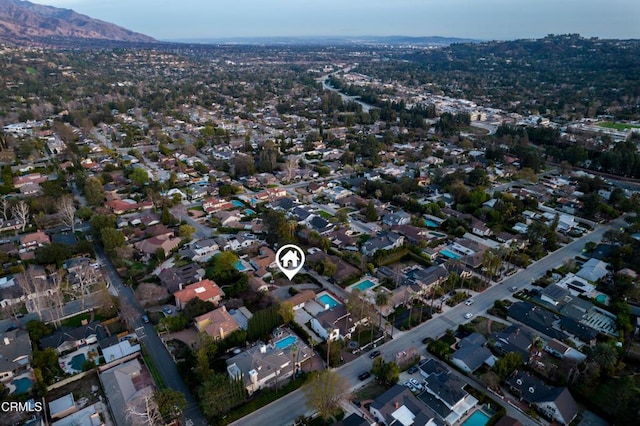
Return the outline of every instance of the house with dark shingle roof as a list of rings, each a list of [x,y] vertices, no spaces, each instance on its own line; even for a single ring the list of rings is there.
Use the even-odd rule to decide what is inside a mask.
[[[421,425],[440,426],[444,425],[435,412],[421,400],[415,397],[407,387],[396,384],[391,388],[375,399],[371,404],[369,410],[378,424],[391,425],[391,424],[408,425]]]
[[[490,350],[484,346],[486,340],[480,333],[474,333],[460,341],[458,345],[459,349],[451,355],[451,362],[467,373],[471,373],[476,370],[485,363],[490,362],[494,358]]]
[[[0,334],[0,382],[6,385],[16,376],[30,370],[31,368],[30,362],[32,354],[32,350],[31,341],[28,332],[21,330],[5,331]]]
[[[104,326],[98,321],[73,328],[62,328],[50,335],[44,337],[39,340],[39,345],[42,349],[53,348],[60,354],[77,349],[77,348],[98,342],[106,337],[107,333]]]
[[[522,400],[529,404],[546,417],[563,425],[569,425],[579,412],[578,405],[566,387],[554,387],[546,385],[543,381],[528,373],[520,371],[516,371],[512,376],[507,379],[506,384],[512,392]]]

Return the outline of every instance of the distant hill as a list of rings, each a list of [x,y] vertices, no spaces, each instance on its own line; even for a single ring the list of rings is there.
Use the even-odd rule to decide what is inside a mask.
[[[410,45],[433,46],[447,46],[454,43],[470,43],[481,42],[478,40],[447,37],[432,36],[422,37],[398,36],[343,36],[325,37],[321,36],[311,37],[227,37],[173,40],[177,42],[199,43],[206,44],[226,44],[269,45],[279,44],[282,45],[392,45],[405,46]]]
[[[102,21],[74,12],[73,10],[35,4],[28,1],[14,0],[0,0],[0,42],[20,45],[33,44],[69,44],[70,41],[77,40],[87,41],[91,40],[142,43],[150,43],[157,41],[148,36],[128,30],[113,24]]]

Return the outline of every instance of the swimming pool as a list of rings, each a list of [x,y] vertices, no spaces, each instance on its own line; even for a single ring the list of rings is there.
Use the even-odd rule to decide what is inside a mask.
[[[297,339],[295,336],[290,335],[280,340],[276,342],[275,341],[275,346],[280,349],[285,349],[292,345],[296,343]]]
[[[440,251],[440,254],[451,259],[460,259],[462,256],[451,251],[447,249],[444,249]]]
[[[243,207],[244,205],[245,204],[238,200],[231,200],[230,203],[236,207]]]
[[[600,294],[596,297],[596,301],[601,304],[607,304],[608,300],[608,298],[607,296],[603,294]]]
[[[248,216],[254,215],[257,213],[254,210],[250,209],[247,209],[243,210],[243,213]]]
[[[246,270],[246,268],[242,262],[241,260],[238,260],[235,265],[235,267],[238,271],[242,272]]]
[[[359,283],[354,285],[353,288],[357,289],[361,291],[364,291],[371,288],[377,286],[375,285],[377,284],[370,280],[366,279],[367,280],[362,281]]]
[[[328,294],[323,294],[317,298],[324,306],[329,306],[329,309],[331,309],[340,304],[340,303]]]
[[[461,425],[464,426],[485,426],[488,422],[490,418],[490,417],[483,412],[479,410],[477,410]]]
[[[27,393],[32,387],[34,382],[30,379],[26,377],[23,377],[12,381],[11,383],[16,387],[15,394]]]
[[[82,371],[83,364],[86,360],[86,356],[85,355],[81,353],[73,356],[70,361],[69,364],[74,370],[78,371]]]
[[[433,228],[437,228],[438,226],[438,224],[426,218],[424,222],[427,227]]]

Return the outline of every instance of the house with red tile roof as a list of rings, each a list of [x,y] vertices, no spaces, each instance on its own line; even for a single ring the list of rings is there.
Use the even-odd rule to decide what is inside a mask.
[[[162,236],[153,237],[145,239],[134,244],[134,247],[141,252],[146,254],[155,255],[158,249],[163,249],[165,256],[167,255],[180,244],[181,240],[179,237],[175,237],[172,235],[160,235]]]
[[[208,301],[217,306],[225,294],[213,280],[205,279],[186,286],[181,290],[174,293],[174,295],[178,309],[183,309],[186,304],[191,300],[197,298],[203,301]]]
[[[203,315],[194,318],[194,325],[198,332],[204,332],[215,339],[223,339],[233,332],[240,328],[236,320],[229,313],[224,306],[220,307]]]

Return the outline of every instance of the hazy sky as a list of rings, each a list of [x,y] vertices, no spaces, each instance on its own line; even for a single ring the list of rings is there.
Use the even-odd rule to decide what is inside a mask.
[[[575,33],[603,38],[640,38],[640,0],[389,0],[90,0],[31,0],[32,2],[66,8],[140,32],[161,40],[170,40],[196,38],[279,36],[340,36],[373,35],[444,36],[485,39],[539,38],[549,34]]]

